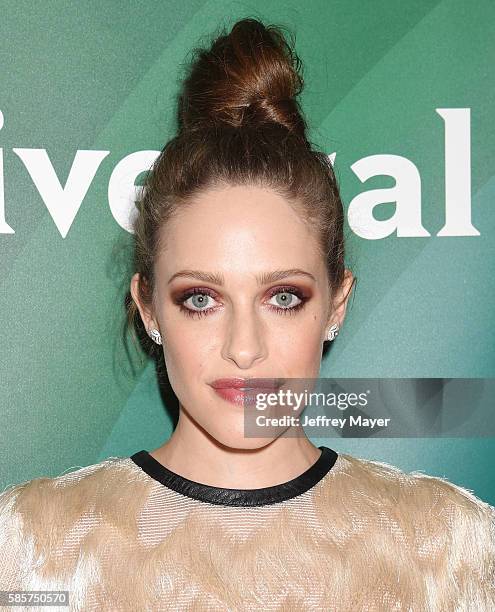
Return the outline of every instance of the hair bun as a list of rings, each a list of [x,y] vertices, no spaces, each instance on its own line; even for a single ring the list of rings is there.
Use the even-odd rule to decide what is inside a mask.
[[[305,138],[306,124],[296,98],[303,89],[303,79],[300,73],[302,66],[301,61],[278,27],[263,25],[260,21],[249,18],[236,22],[230,33],[218,36],[208,50],[200,48],[193,49],[194,57],[179,100],[179,130],[188,130],[221,123],[236,127],[249,125],[255,127],[267,122],[279,124]]]

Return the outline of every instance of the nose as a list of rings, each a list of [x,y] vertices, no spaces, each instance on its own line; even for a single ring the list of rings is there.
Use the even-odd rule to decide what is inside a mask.
[[[248,369],[254,365],[257,361],[263,360],[266,356],[266,349],[264,339],[263,325],[254,311],[248,304],[243,308],[233,309],[232,314],[228,323],[228,327],[222,349],[222,357],[227,360],[234,362],[240,369]]]

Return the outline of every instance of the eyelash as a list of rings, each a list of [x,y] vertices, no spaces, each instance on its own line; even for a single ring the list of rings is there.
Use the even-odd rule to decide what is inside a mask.
[[[286,308],[278,307],[270,304],[268,307],[276,312],[276,313],[286,315],[294,315],[304,307],[308,299],[299,289],[292,287],[279,287],[271,292],[269,299],[270,299],[279,293],[289,293],[299,298],[301,302],[295,306]],[[194,288],[187,291],[175,300],[184,314],[188,316],[200,318],[209,314],[215,309],[211,308],[200,310],[192,310],[184,306],[185,301],[194,295],[207,295],[210,297],[214,298],[213,293],[205,288]]]

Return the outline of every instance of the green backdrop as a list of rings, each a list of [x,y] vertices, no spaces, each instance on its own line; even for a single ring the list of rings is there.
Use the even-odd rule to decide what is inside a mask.
[[[129,169],[117,164],[135,152],[134,168],[158,152],[175,131],[175,97],[188,51],[222,26],[248,16],[287,27],[296,33],[296,48],[304,63],[306,85],[301,101],[311,127],[310,137],[334,157],[346,209],[364,203],[359,194],[378,188],[391,191],[373,211],[376,222],[393,219],[395,209],[414,211],[424,231],[407,233],[407,223],[381,237],[358,235],[359,215],[348,218],[348,264],[359,279],[343,330],[322,365],[321,375],[331,377],[495,377],[494,301],[495,195],[493,98],[495,83],[494,3],[486,1],[359,2],[346,0],[267,2],[258,1],[48,1],[40,3],[3,0],[0,4],[0,190],[1,432],[1,486],[94,463],[111,455],[126,455],[160,445],[171,433],[172,421],[160,394],[154,365],[135,350],[128,356],[120,335],[132,237],[120,222],[126,195],[118,190]],[[495,504],[494,439],[314,439],[312,440],[346,452],[447,478]]]

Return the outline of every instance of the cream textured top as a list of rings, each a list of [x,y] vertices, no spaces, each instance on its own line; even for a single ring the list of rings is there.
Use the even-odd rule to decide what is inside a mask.
[[[7,488],[0,496],[0,590],[69,590],[69,610],[77,611],[264,611],[330,611],[493,612],[495,608],[495,509],[466,490],[443,479],[415,472],[408,474],[386,463],[368,460],[320,447],[322,454],[311,468],[291,481],[263,489],[226,489],[193,482],[165,468],[144,449],[129,457],[111,457],[103,461],[54,478],[38,478]],[[27,607],[47,612],[48,607]]]

